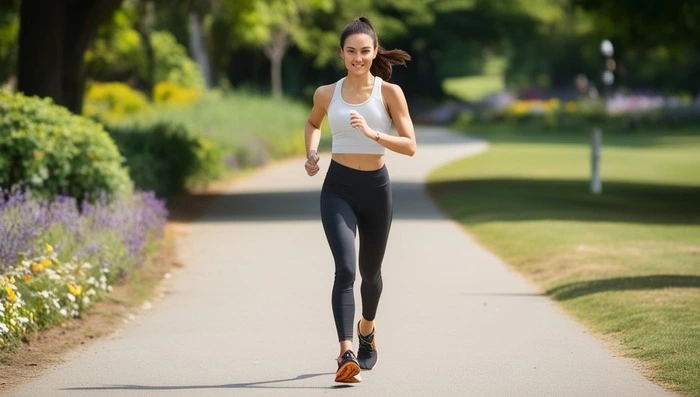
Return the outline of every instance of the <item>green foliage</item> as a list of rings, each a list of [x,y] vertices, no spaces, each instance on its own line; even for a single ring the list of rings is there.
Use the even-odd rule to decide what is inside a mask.
[[[18,47],[17,43],[19,34],[19,5],[17,0],[4,2],[0,7],[0,85],[15,73],[18,51]]]
[[[194,135],[209,138],[223,151],[228,162],[237,167],[244,168],[261,165],[270,160],[304,153],[303,129],[309,112],[308,106],[283,98],[273,98],[248,92],[238,91],[225,94],[210,91],[199,101],[187,107],[174,107],[160,108],[153,117],[138,118],[143,122],[152,123],[154,119],[163,122],[175,122],[184,124]],[[327,130],[324,130],[324,142],[329,138]]]
[[[144,87],[151,87],[160,82],[171,82],[187,88],[203,88],[203,80],[198,66],[188,55],[186,50],[175,38],[172,33],[165,31],[155,31],[148,35],[137,30],[139,16],[135,8],[127,2],[107,23],[100,27],[98,35],[90,49],[86,53],[86,68],[88,77],[98,81],[131,80]],[[152,59],[144,43],[146,36],[152,49]]]
[[[151,40],[154,52],[154,79],[153,83],[166,82],[176,83],[182,87],[193,88],[202,88],[204,84],[202,76],[198,66],[187,54],[186,49],[176,41],[173,35],[167,32],[160,31],[154,32],[151,36]]]
[[[190,186],[207,183],[222,177],[225,171],[221,152],[217,145],[204,137],[191,135],[184,125],[165,122],[146,124],[137,124],[106,127],[126,159],[130,174],[136,186],[142,190],[151,190],[161,197],[171,197]]]
[[[147,57],[140,34],[133,26],[137,17],[131,9],[126,5],[113,14],[110,20],[105,23],[99,28],[97,36],[91,47],[86,52],[85,58],[87,74],[89,78],[100,81],[108,81],[129,78],[145,78],[147,74]]]
[[[122,165],[123,160],[114,143],[101,125],[83,117],[71,114],[67,109],[54,105],[48,100],[0,91],[0,186],[4,188],[19,186],[30,188],[36,195],[68,195],[79,198],[96,199],[102,192],[110,196],[128,192],[132,187],[126,170]]]

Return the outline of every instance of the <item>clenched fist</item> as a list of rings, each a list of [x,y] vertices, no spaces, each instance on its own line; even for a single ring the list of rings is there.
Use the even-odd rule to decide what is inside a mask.
[[[317,174],[320,169],[320,168],[318,164],[319,159],[320,159],[316,152],[312,150],[307,157],[307,159],[305,163],[305,167],[306,171],[309,176],[313,176]]]

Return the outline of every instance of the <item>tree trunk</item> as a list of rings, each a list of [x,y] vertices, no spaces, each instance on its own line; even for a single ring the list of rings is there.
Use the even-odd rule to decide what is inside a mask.
[[[137,28],[146,56],[146,74],[145,81],[143,81],[143,87],[149,97],[152,98],[153,94],[153,88],[156,83],[155,66],[155,55],[151,37],[156,16],[155,3],[152,1],[145,0],[141,2],[142,6],[140,9],[141,15]]]
[[[189,12],[189,19],[190,30],[189,40],[190,50],[201,71],[204,82],[206,88],[210,88],[212,85],[211,71],[210,69],[208,56],[204,44],[204,40],[201,25],[200,16],[195,12]]]
[[[36,95],[42,97],[51,97],[55,103],[66,107],[73,112],[79,114],[82,110],[85,78],[84,57],[85,52],[94,39],[99,25],[118,8],[123,0],[58,0],[47,2],[40,0],[23,0],[21,5],[18,74],[18,90],[27,95]]]
[[[271,63],[271,77],[272,93],[274,97],[281,97],[283,93],[282,84],[282,72],[281,68],[283,59],[289,44],[289,35],[285,30],[280,28],[276,32],[265,46],[264,50],[267,57]]]
[[[63,103],[62,78],[64,34],[65,28],[65,13],[66,1],[59,0],[48,2],[40,0],[25,0],[21,2],[20,17],[19,47],[18,62],[18,90],[28,95],[37,95],[41,97],[51,97],[57,103]]]

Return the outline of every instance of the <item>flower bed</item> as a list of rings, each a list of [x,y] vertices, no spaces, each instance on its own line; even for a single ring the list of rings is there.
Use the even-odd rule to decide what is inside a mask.
[[[0,349],[15,347],[33,331],[51,326],[71,317],[78,317],[83,311],[110,291],[110,285],[142,263],[151,246],[162,236],[167,217],[167,212],[162,201],[156,199],[152,193],[138,193],[109,202],[105,198],[93,203],[85,202],[80,207],[72,197],[58,197],[53,200],[34,197],[28,192],[12,191],[0,191],[0,255]]]

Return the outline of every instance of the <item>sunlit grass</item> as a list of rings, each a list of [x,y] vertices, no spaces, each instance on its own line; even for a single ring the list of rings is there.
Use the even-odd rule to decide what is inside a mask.
[[[690,395],[700,397],[700,275],[700,134],[607,134],[602,158],[603,194],[597,197],[589,193],[588,184],[590,151],[586,135],[545,135],[518,131],[483,135],[493,143],[485,154],[451,163],[433,172],[430,178],[430,191],[444,210],[461,223],[485,246],[536,283],[542,291],[557,300],[579,320],[616,341],[623,354],[643,360],[658,379]]]

